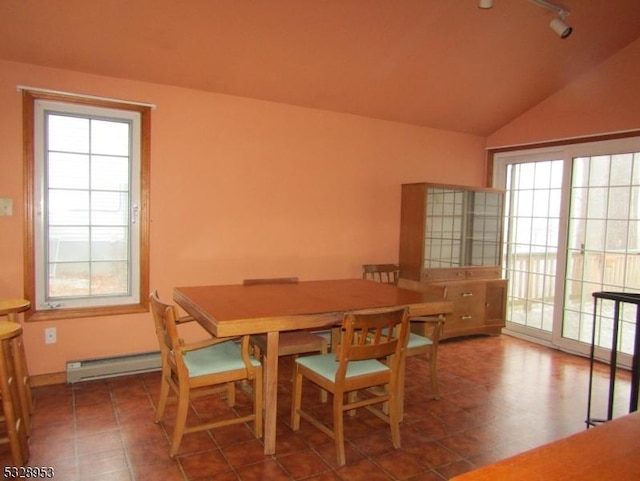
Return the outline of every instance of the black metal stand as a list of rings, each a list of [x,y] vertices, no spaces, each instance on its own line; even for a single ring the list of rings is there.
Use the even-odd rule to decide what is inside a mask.
[[[634,351],[632,363],[631,394],[630,392],[629,414],[638,410],[638,389],[640,382],[640,294],[632,293],[602,292],[593,292],[594,306],[592,340],[591,344],[590,359],[589,392],[587,410],[587,428],[596,424],[612,420],[617,364],[617,350],[620,322],[620,303],[632,303],[636,305],[636,325],[634,343]],[[610,360],[610,371],[607,415],[607,419],[598,419],[591,417],[591,406],[595,345],[597,310],[598,299],[603,300],[610,300],[614,302],[614,313],[612,342]]]

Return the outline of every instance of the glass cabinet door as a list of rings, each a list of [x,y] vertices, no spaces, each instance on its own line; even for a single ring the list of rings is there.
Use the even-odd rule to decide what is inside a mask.
[[[464,191],[430,186],[427,190],[426,201],[426,223],[424,268],[439,268],[460,266],[463,258],[463,229],[465,225],[464,218],[464,201],[465,195]]]
[[[499,265],[502,225],[503,194],[495,192],[476,192],[461,188],[459,189],[446,186],[428,186],[426,197],[426,220],[424,269],[468,266]]]
[[[469,249],[466,260],[466,265],[479,266],[499,265],[501,244],[503,195],[498,193],[484,192],[469,192],[469,209],[467,218],[470,225],[467,245]]]

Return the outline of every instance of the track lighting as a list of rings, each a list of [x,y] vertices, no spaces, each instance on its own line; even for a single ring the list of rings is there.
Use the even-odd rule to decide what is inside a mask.
[[[545,0],[528,0],[559,15],[550,22],[550,27],[560,38],[564,39],[571,35],[573,28],[565,22],[565,18],[570,14],[569,10]],[[478,4],[478,8],[483,9],[489,9],[493,7],[493,0],[479,0]]]
[[[549,2],[545,0],[529,0],[532,2],[542,7],[552,11],[558,14],[558,17],[554,18],[550,23],[550,28],[559,36],[563,39],[568,37],[572,32],[572,27],[565,23],[564,19],[570,14],[570,11],[562,7]]]
[[[559,36],[563,39],[568,37],[572,32],[573,28],[565,23],[562,17],[555,17],[550,23],[550,28]]]

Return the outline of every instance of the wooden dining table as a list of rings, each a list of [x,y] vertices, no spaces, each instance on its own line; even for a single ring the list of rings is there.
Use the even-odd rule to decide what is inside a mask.
[[[453,309],[452,303],[435,294],[412,291],[395,286],[361,279],[306,281],[292,284],[222,285],[176,287],[173,295],[174,301],[215,337],[230,337],[252,334],[267,333],[267,352],[278,352],[279,333],[283,331],[330,328],[340,324],[345,312],[363,309],[391,307],[408,307],[412,316],[449,314]],[[277,388],[278,374],[278,356],[267,356],[265,360],[265,405],[264,454],[274,454],[276,445]]]

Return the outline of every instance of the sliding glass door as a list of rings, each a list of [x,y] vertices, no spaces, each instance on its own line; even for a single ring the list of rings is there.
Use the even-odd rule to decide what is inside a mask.
[[[582,354],[588,353],[593,331],[593,291],[640,292],[640,138],[574,145],[559,149],[499,154],[494,159],[494,186],[507,189],[507,204],[505,224],[504,266],[509,282],[507,306],[507,331]],[[611,346],[612,308],[603,303],[596,319],[596,343],[600,357],[608,356],[606,350]],[[635,327],[635,306],[623,306],[619,352],[632,355]],[[628,357],[622,356],[622,363],[628,362]]]

